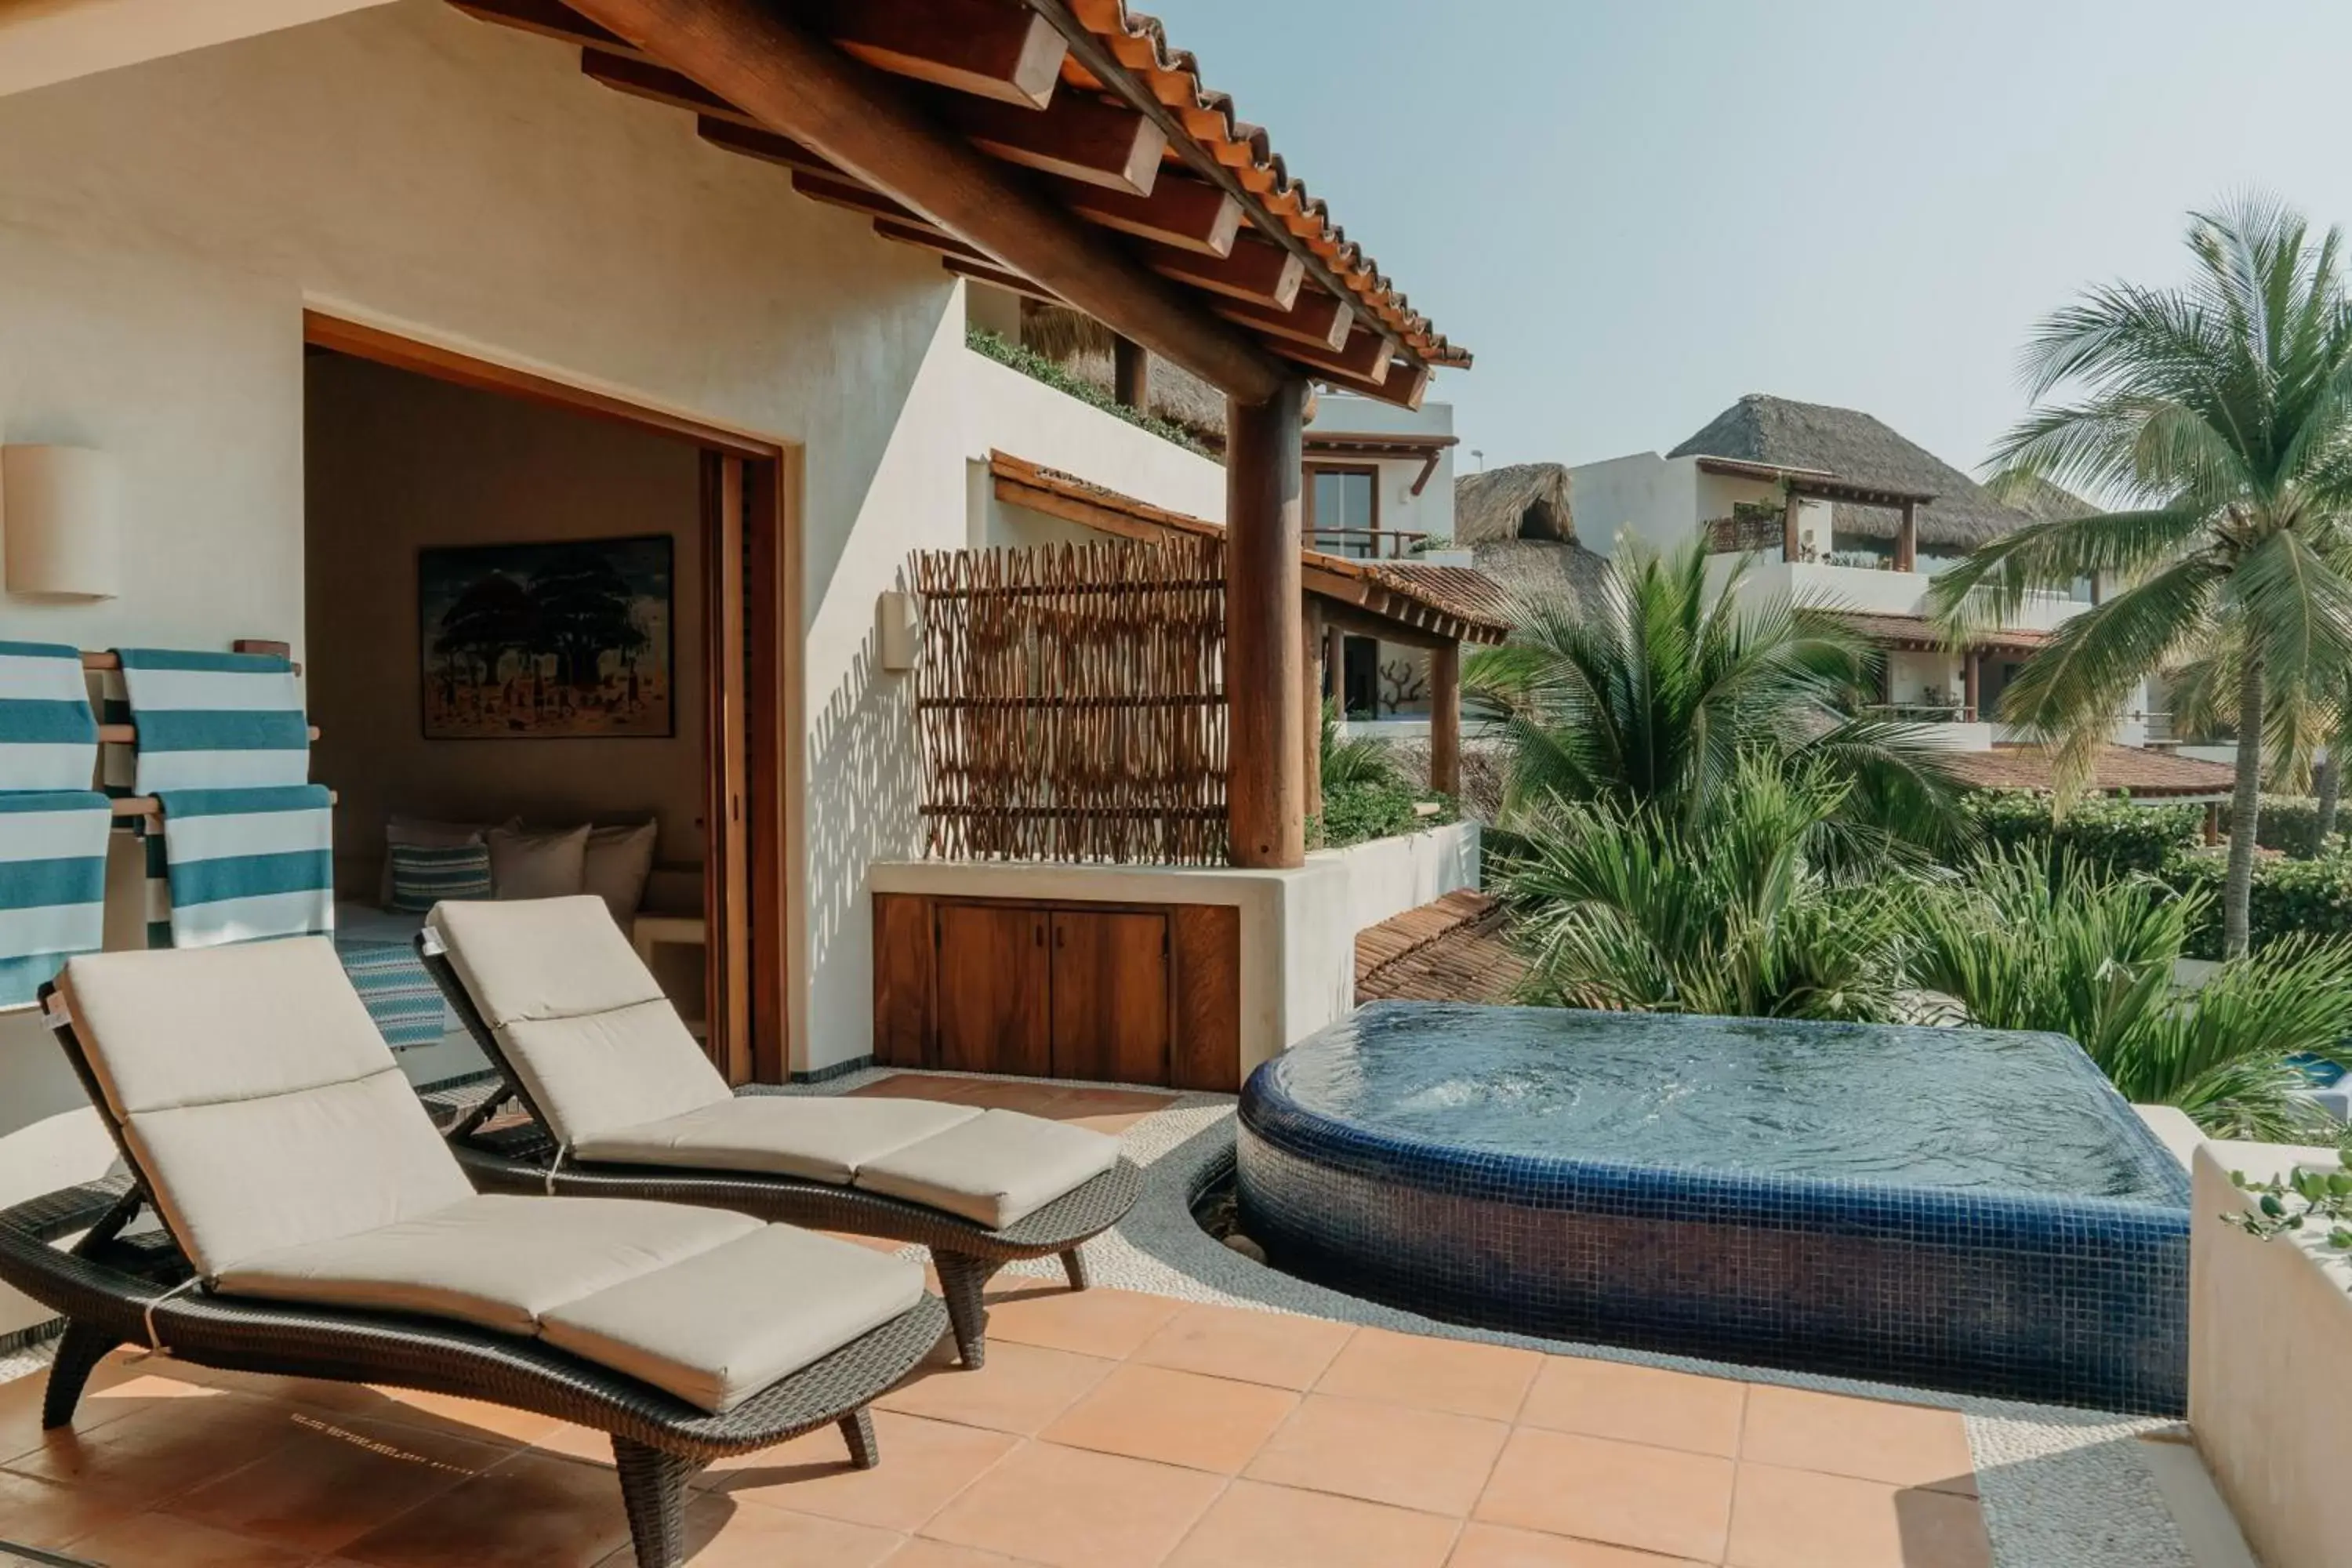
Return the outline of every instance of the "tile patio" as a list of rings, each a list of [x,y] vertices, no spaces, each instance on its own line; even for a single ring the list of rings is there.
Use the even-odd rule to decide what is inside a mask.
[[[937,1357],[879,1404],[880,1468],[852,1471],[832,1429],[706,1471],[690,1514],[696,1568],[786,1563],[803,1568],[1989,1568],[1992,1561],[1960,1413],[1102,1289],[1076,1296],[1044,1279],[1006,1277],[992,1295],[992,1356],[977,1373]],[[230,1373],[123,1354],[104,1368],[70,1433],[38,1431],[39,1376],[0,1384],[0,1537],[122,1568],[626,1568],[626,1530],[600,1437],[546,1419],[441,1397]],[[900,1077],[861,1092],[954,1093],[1118,1129],[1166,1103],[1164,1096]]]

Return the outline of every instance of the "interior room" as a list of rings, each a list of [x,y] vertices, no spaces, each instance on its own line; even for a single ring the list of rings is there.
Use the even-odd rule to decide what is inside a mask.
[[[579,411],[459,384],[311,344],[306,359],[306,693],[317,739],[314,776],[336,789],[334,865],[338,943],[354,977],[376,973],[382,997],[361,986],[417,1082],[441,1082],[482,1069],[478,1054],[446,1014],[392,1022],[403,990],[426,1013],[439,999],[403,959],[425,910],[437,897],[543,897],[590,891],[604,897],[689,1019],[704,1018],[703,885],[710,747],[707,738],[703,455],[693,443]]]

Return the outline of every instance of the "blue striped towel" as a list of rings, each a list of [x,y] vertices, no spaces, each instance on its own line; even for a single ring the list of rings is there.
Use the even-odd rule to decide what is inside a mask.
[[[289,661],[281,656],[129,648],[117,650],[131,720],[138,729],[134,792],[142,795],[304,784],[309,779],[308,726],[298,680]]]
[[[103,944],[106,856],[112,815],[107,799],[94,791],[0,793],[0,1006],[32,1003],[41,984],[54,977],[68,956],[99,950]]]
[[[97,761],[98,728],[79,650],[68,646],[0,640],[0,791],[86,791],[92,787]]]
[[[276,937],[332,932],[332,798],[324,785],[295,784],[270,788],[167,790],[161,793],[164,867],[169,914],[159,931],[151,888],[149,945],[198,947]]]

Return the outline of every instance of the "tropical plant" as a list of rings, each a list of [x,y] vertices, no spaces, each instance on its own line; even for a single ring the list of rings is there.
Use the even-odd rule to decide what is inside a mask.
[[[1610,794],[1581,801],[1554,795],[1535,808],[1536,821],[1496,871],[1529,959],[1528,1000],[1608,1009],[1879,1021],[1893,1016],[1899,981],[1899,903],[1906,880],[1887,875],[1843,816],[1849,784],[1820,759],[1793,771],[1766,754],[1738,760],[1696,820]]]
[[[2128,502],[2124,510],[2035,523],[1985,544],[1938,577],[1933,606],[1954,636],[2013,616],[2028,592],[2100,574],[2126,585],[2061,627],[2007,689],[2002,714],[2053,741],[2064,776],[2079,782],[2134,686],[2147,675],[2200,658],[2227,658],[2234,667],[2238,757],[2224,901],[2225,952],[2244,954],[2265,741],[2303,718],[2315,693],[2339,689],[2352,660],[2352,585],[2340,568],[2352,493],[2352,302],[2347,304],[2338,231],[2314,241],[2299,216],[2251,197],[2221,213],[2192,215],[2188,236],[2195,273],[2183,289],[2108,284],[2045,320],[2022,357],[2029,395],[2041,405],[1995,447],[2010,474],[2108,492]],[[2078,401],[2043,402],[2068,383],[2084,388]]]
[[[1358,785],[1404,787],[1403,776],[1388,744],[1370,736],[1345,736],[1337,702],[1327,698],[1321,710],[1319,746],[1321,788],[1325,795]]]
[[[2203,913],[2204,893],[2178,894],[2145,875],[2109,879],[2067,856],[2016,848],[1990,850],[1959,879],[1918,885],[1906,901],[1910,931],[1909,973],[1913,984],[1952,999],[1970,1023],[1992,1028],[2056,1031],[2076,1040],[2129,1100],[2177,1106],[2214,1136],[2292,1140],[2313,1134],[2326,1116],[2292,1092],[2307,1082],[2288,1058],[2297,1054],[2352,1062],[2352,943],[2294,936],[2272,943],[2256,956],[2226,962],[2201,987],[2177,985],[2175,967]]]
[[[1793,605],[1785,596],[1742,591],[1750,559],[1732,560],[1725,581],[1710,589],[1709,557],[1695,542],[1664,557],[1622,540],[1595,590],[1577,601],[1564,595],[1536,595],[1522,603],[1513,640],[1468,660],[1464,687],[1474,713],[1498,730],[1508,750],[1503,823],[1558,800],[1696,825],[1717,808],[1757,757],[1790,774],[1821,773],[1840,782],[1838,811],[1895,835],[1931,837],[1949,826],[1953,788],[1944,758],[1922,726],[1858,717],[1857,694],[1875,680],[1873,651],[1832,613]]]

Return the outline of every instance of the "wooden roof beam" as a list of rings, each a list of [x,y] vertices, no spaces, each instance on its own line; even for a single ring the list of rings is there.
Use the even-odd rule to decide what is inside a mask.
[[[1222,298],[1211,305],[1218,314],[1259,331],[1328,351],[1337,351],[1348,342],[1356,318],[1352,306],[1319,290],[1302,287],[1288,311],[1239,298]],[[1314,447],[1311,435],[1307,447]]]
[[[1259,403],[1276,395],[1294,374],[1255,342],[1136,268],[1087,225],[1004,171],[974,147],[940,131],[878,73],[789,22],[758,0],[570,0],[574,9],[642,49],[657,43],[663,58],[710,91],[965,240],[999,257],[1011,270],[1239,399]]]
[[[1146,197],[1152,193],[1166,145],[1165,135],[1156,124],[1129,110],[1082,94],[1066,95],[1045,111],[958,94],[942,96],[934,106],[940,117],[982,150],[1006,162],[1073,181]]]
[[[1227,257],[1218,258],[1166,247],[1146,245],[1141,255],[1151,269],[1179,282],[1279,311],[1288,311],[1297,300],[1304,273],[1303,264],[1292,253],[1253,237],[1244,237]]]
[[[1161,171],[1149,196],[1076,181],[1056,181],[1055,194],[1070,207],[1091,223],[1171,247],[1219,258],[1231,255],[1244,217],[1239,203],[1216,187],[1181,174]]]
[[[1050,23],[1025,6],[1002,0],[826,0],[814,7],[814,25],[843,50],[884,71],[1030,110],[1044,109],[1051,100],[1067,52],[1066,43]]]
[[[1331,386],[1411,410],[1417,410],[1425,394],[1432,368],[1423,362],[1393,359],[1382,379],[1374,381],[1326,366],[1306,365],[1306,374]],[[1276,352],[1288,353],[1288,345],[1276,344]]]
[[[993,258],[929,226],[877,216],[873,225],[876,233],[883,238],[994,270],[1001,270]]]
[[[950,237],[903,205],[849,180],[796,171],[791,178],[794,192],[815,201],[845,210],[895,222],[905,227],[923,229],[942,239]]]
[[[687,76],[660,65],[642,52],[617,53],[598,47],[583,49],[581,66],[583,75],[615,91],[667,107],[693,111],[701,119],[725,121],[753,129],[761,129],[760,121]]]
[[[971,261],[955,255],[942,254],[942,266],[950,273],[1046,304],[1066,306],[1067,302],[1026,278],[984,263]]]
[[[636,50],[624,39],[587,20],[559,0],[449,0],[456,8],[476,19],[574,45],[638,58]]]
[[[1314,367],[1318,374],[1327,372],[1360,380],[1376,386],[1384,384],[1391,372],[1390,346],[1385,337],[1359,326],[1344,343],[1335,348],[1293,341],[1277,345],[1277,351],[1298,363]]]
[[[701,139],[725,150],[801,172],[837,181],[847,180],[832,163],[788,138],[711,114],[703,114],[698,118],[698,132]]]

